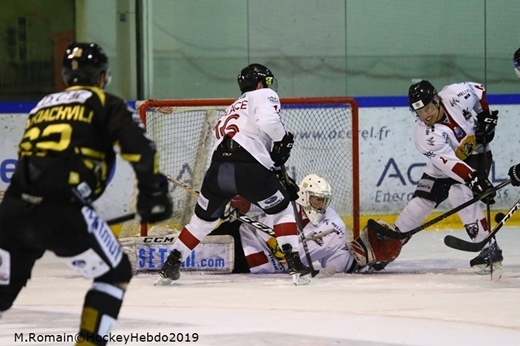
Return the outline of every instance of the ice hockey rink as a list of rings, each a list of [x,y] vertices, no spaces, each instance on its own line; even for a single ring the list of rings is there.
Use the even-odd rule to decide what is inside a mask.
[[[520,345],[520,228],[506,227],[497,234],[504,256],[504,270],[502,278],[494,283],[489,276],[477,275],[469,267],[469,260],[476,254],[447,248],[442,241],[447,233],[466,239],[464,231],[426,231],[418,234],[404,247],[400,257],[383,272],[372,274],[342,274],[323,279],[314,279],[309,286],[294,286],[289,275],[210,275],[184,273],[173,286],[154,287],[155,275],[139,274],[130,284],[113,337],[135,339],[113,343],[108,345],[158,345],[181,344],[214,345],[345,345],[362,346],[385,345]],[[15,339],[15,335],[43,339],[45,335],[75,335],[84,296],[90,281],[77,276],[51,254],[46,254],[38,263],[33,272],[33,277],[10,311],[5,312],[0,324],[0,345],[6,346],[39,344],[50,345],[64,345],[72,342],[25,342]],[[149,338],[139,342],[134,338]]]

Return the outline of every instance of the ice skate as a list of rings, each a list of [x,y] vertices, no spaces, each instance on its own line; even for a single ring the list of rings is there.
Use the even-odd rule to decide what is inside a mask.
[[[169,285],[174,281],[179,279],[180,275],[181,257],[181,253],[177,250],[173,250],[169,255],[166,261],[159,272],[159,277],[155,284],[156,285]]]
[[[292,277],[295,285],[306,285],[310,283],[310,269],[302,263],[298,252],[293,252],[291,244],[286,244],[281,247],[287,263],[289,273]]]
[[[470,261],[470,266],[476,269],[477,273],[482,274],[487,274],[491,272],[490,263],[490,256],[493,263],[493,267],[494,277],[497,277],[501,275],[503,258],[502,254],[502,250],[498,246],[497,242],[494,243],[482,249],[478,256],[477,256]]]

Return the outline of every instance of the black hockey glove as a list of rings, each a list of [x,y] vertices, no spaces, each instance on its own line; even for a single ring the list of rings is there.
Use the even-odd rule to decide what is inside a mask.
[[[490,143],[493,139],[495,135],[495,128],[497,124],[499,111],[495,110],[490,113],[488,110],[482,112],[477,115],[477,124],[475,134],[477,143],[481,144],[486,143]]]
[[[270,154],[271,158],[274,162],[274,165],[279,167],[283,165],[288,159],[290,155],[290,152],[293,146],[294,140],[293,133],[287,132],[284,136],[281,141],[274,143],[272,151]]]
[[[298,193],[300,189],[294,180],[286,174],[284,175],[281,171],[278,175],[280,181],[287,191],[289,195],[290,200],[292,201],[296,201],[299,197]]]
[[[493,186],[487,177],[487,174],[480,172],[475,171],[468,176],[465,181],[468,187],[470,187],[475,195],[480,195],[489,189],[493,188]],[[494,197],[496,196],[496,192],[494,192],[482,199],[483,202],[487,204],[494,204],[495,202]]]
[[[511,167],[510,168],[508,174],[511,180],[511,184],[514,186],[520,186],[520,164],[518,164]]]
[[[168,183],[166,177],[159,173],[159,183],[154,187],[138,185],[139,192],[137,200],[137,211],[143,223],[154,223],[168,219],[172,214],[173,204],[168,189]]]

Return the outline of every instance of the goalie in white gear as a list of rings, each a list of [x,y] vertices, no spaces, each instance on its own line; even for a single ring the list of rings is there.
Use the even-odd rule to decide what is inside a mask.
[[[350,244],[346,225],[336,211],[329,206],[332,196],[332,190],[330,185],[321,175],[311,174],[304,177],[299,185],[298,199],[299,211],[303,226],[303,234],[306,239],[311,260],[320,264],[321,268],[327,268],[337,273],[351,273],[359,271],[364,267],[382,261],[392,261],[399,253],[401,246],[399,241],[387,239],[383,240],[375,239],[369,240],[366,231]],[[257,274],[268,273],[278,273],[287,271],[282,251],[281,253],[274,238],[248,224],[243,223],[239,228],[240,237],[247,265],[251,273]],[[251,204],[239,196],[235,196],[230,205],[243,213],[262,211],[256,206]],[[272,227],[272,217],[265,214],[260,214],[257,220],[268,226]],[[300,247],[300,258],[303,263],[308,264],[304,250]],[[380,251],[385,248],[389,249]]]
[[[412,199],[400,214],[395,224],[396,231],[407,232],[421,225],[426,218],[441,202],[448,199],[454,208],[493,187],[487,178],[488,173],[493,159],[489,145],[494,137],[498,111],[490,111],[485,95],[485,88],[480,84],[469,82],[447,85],[438,93],[430,82],[423,80],[410,86],[408,94],[410,109],[416,116],[416,120],[413,138],[416,148],[429,159]],[[479,204],[475,203],[457,212],[470,238],[477,243],[485,238],[489,231],[488,223]],[[470,266],[483,270],[489,269],[490,255],[495,266],[499,266],[502,260],[502,252],[494,240],[492,245],[483,249],[480,255],[470,261]],[[495,193],[482,200],[493,205]]]

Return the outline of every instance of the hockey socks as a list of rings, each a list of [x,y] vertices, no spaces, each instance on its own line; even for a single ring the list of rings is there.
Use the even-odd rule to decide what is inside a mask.
[[[92,288],[87,292],[81,317],[80,331],[79,333],[82,340],[78,341],[77,345],[88,345],[105,346],[110,339],[110,334],[115,324],[123,301],[126,285],[117,286],[102,282],[94,282]]]

